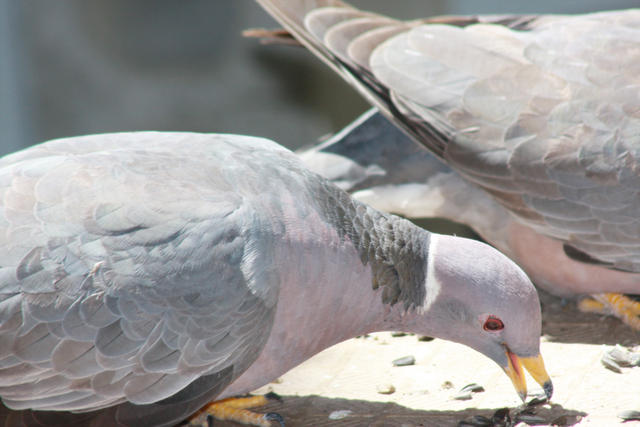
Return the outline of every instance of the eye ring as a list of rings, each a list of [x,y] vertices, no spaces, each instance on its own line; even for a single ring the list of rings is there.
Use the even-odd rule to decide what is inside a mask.
[[[485,321],[483,325],[483,329],[486,331],[493,332],[502,330],[504,328],[504,324],[501,319],[493,315],[490,315]]]

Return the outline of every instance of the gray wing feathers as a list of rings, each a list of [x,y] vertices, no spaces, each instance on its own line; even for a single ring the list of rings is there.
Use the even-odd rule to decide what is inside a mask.
[[[452,90],[452,103],[445,99],[432,100],[433,95],[422,96],[423,92],[397,83],[398,77],[380,74],[381,80],[424,109],[417,109],[424,118],[445,117],[459,133],[452,132],[445,156],[448,162],[472,181],[494,192],[500,202],[509,202],[500,193],[521,197],[525,209],[513,210],[520,218],[544,234],[563,239],[598,259],[613,263],[615,267],[640,271],[639,242],[633,248],[616,246],[622,236],[612,232],[610,225],[637,217],[637,191],[622,178],[631,177],[636,181],[636,150],[632,147],[640,129],[640,119],[629,107],[640,95],[639,74],[625,70],[636,68],[639,61],[640,31],[627,24],[637,22],[640,12],[631,10],[554,20],[529,32],[514,32],[498,27],[481,25],[460,29],[448,27],[446,37],[440,37],[441,28],[430,26],[419,27],[404,35],[411,47],[423,54],[418,68],[409,72],[413,76],[423,76],[442,91]],[[373,54],[382,56],[383,66],[397,70],[404,55],[382,46]],[[462,86],[437,78],[441,75],[455,76],[457,72],[468,73]],[[444,70],[441,74],[431,72],[432,61]],[[630,65],[622,72],[616,71],[621,63]],[[420,34],[430,36],[429,40],[420,40]],[[470,37],[466,40],[456,40],[455,32],[460,37]],[[636,227],[632,234],[640,238]]]
[[[314,45],[313,51],[327,61],[345,65],[337,68],[377,107],[466,178],[482,188],[513,213],[517,219],[546,235],[566,240],[572,246],[616,268],[640,272],[640,231],[638,198],[637,145],[640,126],[638,107],[640,100],[640,10],[635,9],[571,16],[439,18],[403,23],[336,5],[316,5],[300,1],[259,1],[295,35]],[[296,8],[298,14],[293,17],[287,11]],[[305,18],[300,18],[302,8],[306,10]],[[616,247],[619,241],[625,242],[625,247]]]
[[[260,277],[249,277],[250,262],[269,264],[265,243],[254,244],[252,203],[229,191],[230,185],[218,169],[221,164],[204,157],[233,155],[233,144],[201,136],[190,139],[192,157],[183,154],[179,145],[156,150],[153,135],[86,138],[86,142],[95,149],[65,156],[64,149],[73,150],[77,146],[60,140],[17,155],[0,170],[2,200],[0,226],[4,239],[0,254],[0,394],[8,407],[85,411],[128,401],[145,406],[176,394],[200,377],[224,371],[218,383],[209,383],[209,391],[218,392],[246,368],[257,356],[269,333],[278,288],[270,269]],[[23,228],[23,240],[14,240],[11,230]],[[112,152],[100,150],[101,138]],[[174,145],[186,139],[177,133]],[[169,165],[162,159],[165,155],[173,158]],[[181,395],[183,405],[192,397]],[[248,139],[244,144],[262,146]],[[207,394],[200,389],[198,399]],[[57,183],[43,181],[55,178]]]
[[[308,13],[316,9],[323,8],[337,8],[341,10],[340,15],[345,11],[357,11],[339,0],[315,0],[306,2],[302,1],[289,2],[282,0],[258,0],[258,3],[288,29],[308,48],[315,53],[329,65],[340,72],[340,68],[334,60],[332,54],[310,34],[306,30],[304,22]]]

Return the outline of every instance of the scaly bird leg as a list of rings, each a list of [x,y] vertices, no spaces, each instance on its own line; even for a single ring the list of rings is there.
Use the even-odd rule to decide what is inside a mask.
[[[247,409],[266,405],[270,399],[281,400],[275,393],[270,393],[266,395],[230,398],[212,402],[208,404],[190,418],[187,426],[208,426],[212,423],[208,419],[212,418],[220,420],[234,421],[242,424],[261,427],[272,427],[272,421],[278,422],[280,427],[284,427],[284,420],[279,414],[275,413],[259,414]]]
[[[612,315],[620,319],[635,330],[640,330],[640,302],[633,299],[622,294],[610,293],[604,293],[602,294],[594,294],[589,298],[585,298],[578,302],[578,307],[581,311],[588,312],[592,312]]]

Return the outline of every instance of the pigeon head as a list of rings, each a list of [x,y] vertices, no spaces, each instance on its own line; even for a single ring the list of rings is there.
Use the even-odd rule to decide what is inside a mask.
[[[501,253],[489,246],[473,240],[433,234],[430,247],[425,300],[422,310],[431,335],[467,345],[494,360],[509,376],[521,398],[525,399],[527,393],[523,367],[527,369],[531,375],[543,388],[549,399],[553,390],[551,381],[546,371],[539,349],[541,326],[541,313],[537,292],[526,274],[514,263]]]

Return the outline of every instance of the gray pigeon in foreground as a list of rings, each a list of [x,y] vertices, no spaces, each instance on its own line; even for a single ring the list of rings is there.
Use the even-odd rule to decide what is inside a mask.
[[[450,167],[432,176],[434,162],[418,150],[390,144],[371,132],[370,144],[379,146],[346,155],[351,160],[384,150],[391,160],[382,160],[387,166],[375,168],[378,157],[358,164],[369,168],[355,171],[371,176],[369,192],[358,195],[382,209],[411,216],[445,216],[471,225],[485,238],[519,263],[537,284],[558,295],[595,294],[633,326],[640,329],[640,306],[610,293],[640,293],[640,9],[567,16],[516,16],[448,17],[406,22],[358,10],[338,0],[257,0],[282,25],[365,95],[381,112]],[[338,166],[307,156],[307,163],[324,162],[315,170],[335,174]],[[349,187],[349,177],[333,176]]]
[[[552,386],[539,353],[540,309],[536,290],[522,270],[494,248],[472,240],[432,234],[403,219],[374,210],[307,169],[293,153],[268,140],[243,136],[143,132],[100,135],[54,140],[0,159],[0,398],[12,412],[2,414],[4,425],[172,425],[186,418],[211,399],[243,394],[269,382],[318,352],[345,339],[374,331],[401,330],[461,342],[489,357],[505,370],[522,398],[527,395],[522,365],[551,397]]]

